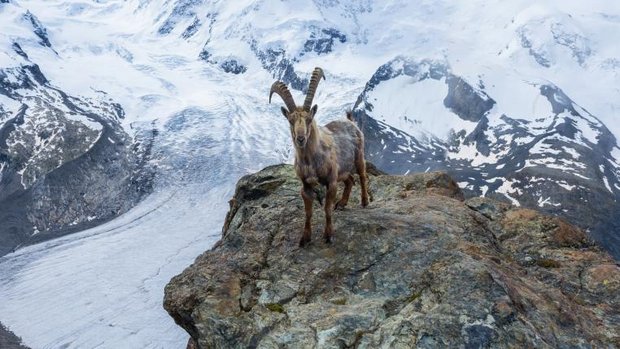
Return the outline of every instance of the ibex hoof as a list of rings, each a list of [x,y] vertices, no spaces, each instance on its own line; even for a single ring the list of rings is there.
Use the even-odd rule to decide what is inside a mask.
[[[331,244],[332,242],[332,237],[330,236],[324,236],[324,240],[326,244]]]
[[[335,205],[335,209],[338,210],[344,210],[346,206],[346,203],[339,202]]]
[[[299,242],[299,247],[303,248],[304,247],[310,243],[311,241],[311,239],[309,238],[302,237]]]

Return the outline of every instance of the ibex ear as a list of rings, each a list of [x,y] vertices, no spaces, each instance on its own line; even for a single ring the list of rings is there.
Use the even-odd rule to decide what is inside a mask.
[[[281,107],[281,111],[283,115],[287,118],[288,118],[288,113],[289,113],[287,109],[285,107]]]
[[[310,112],[310,117],[311,119],[314,118],[315,115],[318,109],[318,105],[315,104],[311,109]]]

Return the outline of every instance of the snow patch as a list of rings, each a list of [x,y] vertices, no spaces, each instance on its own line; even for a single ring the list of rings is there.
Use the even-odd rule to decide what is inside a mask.
[[[563,146],[565,147],[562,147],[564,151],[570,155],[576,160],[580,158],[580,155],[575,149],[567,147]]]
[[[95,121],[91,119],[87,116],[85,115],[81,115],[70,112],[66,112],[68,113],[64,113],[64,115],[67,119],[78,122],[84,125],[90,129],[96,131],[100,131],[104,128],[103,127],[100,123]]]
[[[463,144],[458,150],[457,152],[447,152],[447,158],[450,159],[470,161],[472,167],[476,167],[487,164],[494,164],[498,162],[503,154],[508,152],[508,149],[502,152],[493,152],[486,156],[478,151],[475,144]]]
[[[458,186],[463,189],[473,190],[474,188],[474,186],[465,181],[461,181],[463,182],[457,182]]]
[[[513,185],[517,184],[518,180],[509,180],[502,178],[497,179],[502,181],[502,185],[496,189],[496,192],[500,193],[507,197],[514,206],[520,207],[521,205],[519,201],[514,197],[510,195],[522,195],[522,190],[518,188],[513,188]]]
[[[464,120],[453,113],[444,106],[443,100],[448,93],[448,86],[443,77],[441,80],[427,79],[419,81],[415,78],[403,74],[392,79],[382,82],[368,94],[368,100],[373,106],[371,114],[373,118],[383,121],[393,127],[416,137],[426,137],[430,135],[446,140],[451,130],[457,131],[464,130],[468,133],[475,129],[476,123]]]
[[[616,163],[620,163],[620,148],[616,147],[614,147],[611,151],[611,155],[616,161]]]
[[[613,193],[611,186],[610,188],[609,182],[606,176],[602,176],[603,182],[608,191],[613,194],[614,192]]]
[[[6,112],[11,112],[15,113],[18,109],[20,107],[20,103],[17,101],[13,99],[7,97],[2,94],[0,94],[0,111],[3,110]],[[0,126],[2,125],[3,119],[3,115],[0,114]],[[1,64],[0,67],[4,67]]]
[[[538,199],[538,205],[539,207],[543,207],[546,204],[550,204],[550,197],[547,197],[547,198],[543,200],[542,196],[541,198],[540,196]]]
[[[581,135],[580,139],[583,141],[586,141],[592,144],[598,144],[598,138],[600,137],[600,133],[592,122],[588,121],[583,118],[579,117],[572,117],[572,119],[575,123],[575,126]]]
[[[543,207],[546,205],[554,206],[556,207],[561,206],[561,203],[554,203],[551,201],[551,197],[543,198],[541,195],[538,199],[538,207]]]
[[[483,197],[485,197],[487,192],[488,192],[489,187],[486,185],[482,185],[481,187],[480,185],[481,195]]]
[[[529,149],[530,154],[549,154],[558,155],[562,153],[562,151],[557,149],[552,148],[552,144],[547,143],[545,139],[543,139],[535,144],[534,146]]]
[[[564,181],[557,181],[556,184],[565,189],[568,191],[572,191],[576,186],[577,185],[571,185]]]

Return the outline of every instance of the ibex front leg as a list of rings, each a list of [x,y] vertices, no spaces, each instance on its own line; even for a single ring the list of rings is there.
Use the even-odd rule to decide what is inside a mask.
[[[304,184],[301,191],[301,194],[304,202],[305,214],[305,222],[303,234],[301,239],[298,246],[303,247],[308,244],[311,240],[311,226],[312,210],[312,206],[314,197],[314,193],[311,185]]]
[[[327,184],[327,188],[325,204],[325,214],[326,220],[325,225],[324,236],[323,236],[326,243],[330,243],[332,240],[333,234],[332,215],[335,203],[336,196],[337,192],[337,183],[335,180]]]

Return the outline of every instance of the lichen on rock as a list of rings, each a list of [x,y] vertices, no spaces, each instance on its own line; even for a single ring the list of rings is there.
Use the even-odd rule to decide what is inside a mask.
[[[367,208],[360,208],[358,191],[354,190],[347,208],[334,214],[335,239],[330,245],[319,239],[324,222],[318,203],[313,217],[313,242],[305,248],[297,247],[305,218],[299,184],[291,165],[276,165],[242,178],[238,184],[221,240],[166,286],[164,306],[177,323],[191,335],[189,347],[202,348],[314,348],[357,347],[361,348],[458,347],[470,348],[555,347],[620,347],[620,269],[610,256],[589,242],[581,231],[559,219],[484,198],[466,200],[455,182],[444,173],[428,173],[405,176],[374,175],[369,180],[373,200]]]

